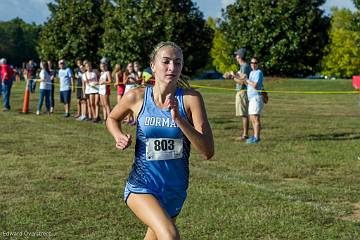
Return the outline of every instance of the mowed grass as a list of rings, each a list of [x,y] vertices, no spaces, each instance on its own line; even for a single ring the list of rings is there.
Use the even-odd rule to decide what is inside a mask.
[[[205,161],[193,149],[190,160],[190,186],[184,207],[177,220],[182,239],[360,239],[360,110],[358,104],[359,94],[295,94],[273,93],[262,115],[262,142],[257,145],[247,145],[234,139],[241,134],[241,120],[234,116],[234,83],[227,81],[195,81],[190,83],[198,85],[223,88],[217,89],[198,88],[205,100],[209,120],[213,130],[215,145],[215,156],[209,161]],[[17,113],[22,105],[24,84],[14,84],[11,112],[0,112],[0,239],[24,239],[24,237],[10,237],[6,234],[24,232],[33,233],[46,232],[49,239],[142,239],[146,230],[145,226],[137,220],[123,202],[123,188],[133,161],[134,144],[127,151],[116,151],[112,138],[103,125],[62,118],[63,108],[56,97],[56,112],[51,116],[34,114],[38,92],[31,96],[30,108],[33,113],[25,115]],[[324,91],[352,91],[350,80],[325,81],[282,79],[273,79],[266,82],[266,90]],[[134,134],[134,128],[126,126],[124,130]],[[113,90],[111,102],[115,103],[115,94]],[[41,239],[41,237],[31,236],[27,239]]]

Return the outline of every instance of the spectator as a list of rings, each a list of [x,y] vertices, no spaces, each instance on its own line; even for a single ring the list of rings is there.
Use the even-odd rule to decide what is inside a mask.
[[[66,64],[65,60],[61,59],[59,62],[59,69],[58,73],[60,85],[60,102],[64,104],[64,117],[67,118],[70,116],[71,93],[71,91],[72,87],[73,89],[72,73],[70,69],[66,65]]]
[[[75,118],[79,118],[81,115],[81,107],[84,95],[83,92],[82,85],[83,85],[81,68],[82,64],[82,60],[78,58],[75,62],[76,66],[75,70],[74,68],[74,73],[76,81],[76,87],[77,105],[77,110],[74,116]]]
[[[245,74],[247,79],[248,78],[251,71],[251,68],[245,59],[246,54],[246,50],[242,48],[243,49],[239,49],[234,53],[237,61],[240,67],[239,71],[234,75],[232,75],[232,77],[236,83],[236,89],[237,91],[235,99],[236,116],[240,116],[242,118],[243,128],[243,134],[237,139],[244,140],[248,138],[249,123],[248,108],[249,103],[247,95],[247,87],[242,80],[237,77],[241,74]]]
[[[39,86],[40,92],[39,90],[40,94],[38,101],[37,109],[36,114],[39,115],[41,110],[44,99],[45,97],[45,101],[46,111],[49,115],[51,106],[50,97],[52,84],[51,81],[51,77],[48,64],[47,61],[41,61],[40,65],[41,69],[39,76],[40,78],[40,88]]]
[[[116,80],[115,81],[114,85],[117,89],[117,104],[119,103],[123,95],[125,90],[125,86],[123,82],[123,73],[122,73],[120,64],[116,64],[114,69],[112,73],[112,78]]]
[[[125,85],[125,93],[132,89],[136,87],[137,83],[137,75],[134,70],[133,63],[129,62],[131,63],[128,63],[124,74],[123,77],[123,81]]]
[[[137,84],[137,75],[134,70],[133,63],[129,62],[131,63],[128,63],[123,77],[123,81],[125,85],[125,94],[130,90],[136,88]],[[128,113],[130,114],[123,120],[131,125],[135,125],[135,122],[134,117],[132,113]]]
[[[100,121],[99,114],[99,83],[98,76],[93,69],[92,66],[91,62],[87,61],[85,63],[85,67],[86,71],[83,75],[83,80],[85,84],[85,94],[88,94],[89,102],[90,110],[89,108],[89,113],[94,123],[98,123]]]
[[[87,97],[85,93],[85,84],[83,80],[83,76],[86,71],[85,66],[81,64],[80,67],[80,72],[78,72],[78,77],[81,77],[81,87],[80,85],[77,89],[77,97],[79,98],[81,97],[80,117],[76,120],[83,121],[88,119],[88,110],[87,101]],[[81,96],[80,95],[81,93]]]
[[[250,74],[248,79],[245,74],[241,74],[238,79],[243,79],[243,83],[247,85],[247,94],[249,101],[249,110],[250,120],[252,124],[254,131],[254,135],[246,141],[248,144],[252,144],[257,143],[261,140],[260,136],[261,126],[260,115],[264,105],[263,99],[261,95],[261,91],[263,88],[263,75],[262,71],[257,68],[259,63],[258,58],[254,57],[250,61],[252,70]]]
[[[26,62],[23,62],[22,65],[21,72],[22,70],[21,74],[22,72],[22,79],[24,79],[27,83],[28,78],[27,80],[27,66]]]
[[[1,63],[2,59],[0,59],[0,96],[2,96],[2,80],[1,82],[2,78],[2,64]]]
[[[111,110],[110,107],[110,100],[109,95],[110,97],[110,92],[111,76],[110,72],[108,69],[108,65],[105,61],[100,64],[100,70],[101,70],[99,82],[99,90],[100,100],[102,105],[103,111],[103,118],[105,122],[106,120],[109,115]]]
[[[27,75],[29,91],[32,93],[34,93],[36,88],[37,69],[37,65],[32,61],[34,60],[29,60],[29,62],[27,66]]]
[[[137,84],[144,84],[143,79],[143,72],[141,71],[141,67],[139,63],[136,60],[133,64],[134,68],[134,71],[136,75],[137,79],[136,78]]]
[[[0,59],[1,77],[2,92],[3,100],[3,107],[4,105],[3,111],[9,111],[11,108],[10,103],[10,99],[11,89],[13,81],[13,77],[14,73],[12,68],[7,64],[7,60],[5,58],[1,58],[3,59]]]
[[[14,80],[18,83],[22,82],[21,81],[21,76],[20,72],[21,72],[20,68],[16,67],[13,67],[14,75]]]
[[[84,80],[86,80],[85,76],[85,72],[87,72],[87,66],[88,60],[84,60],[83,63],[84,68],[85,70],[82,76],[83,78],[83,85],[85,96],[86,101],[87,115],[87,119],[88,121],[92,121],[93,119],[92,112],[90,104],[90,98],[89,89],[90,87],[87,81]]]
[[[150,67],[149,67],[145,69],[142,74],[143,80],[143,84],[146,85],[154,85],[155,83],[155,79],[153,75],[152,71]]]
[[[50,109],[50,113],[53,113],[55,104],[55,97],[54,99],[55,91],[55,78],[57,75],[57,71],[54,69],[52,69],[52,63],[49,59],[48,63],[49,71],[51,79],[51,84],[50,101],[50,105],[51,105]]]

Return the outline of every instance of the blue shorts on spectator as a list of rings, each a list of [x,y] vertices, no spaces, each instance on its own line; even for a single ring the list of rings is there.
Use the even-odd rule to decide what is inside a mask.
[[[68,91],[60,91],[60,102],[64,104],[69,104],[71,99],[71,90],[66,90]]]

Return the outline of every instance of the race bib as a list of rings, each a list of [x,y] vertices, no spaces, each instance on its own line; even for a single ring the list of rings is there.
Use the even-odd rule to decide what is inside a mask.
[[[183,139],[161,138],[149,138],[146,142],[146,159],[150,161],[159,160],[165,160],[182,158],[183,156]]]

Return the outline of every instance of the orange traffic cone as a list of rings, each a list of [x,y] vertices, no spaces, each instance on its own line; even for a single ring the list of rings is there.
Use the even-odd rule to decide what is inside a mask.
[[[23,104],[22,113],[28,113],[29,109],[29,100],[30,92],[28,86],[28,84],[25,89],[24,99]]]

